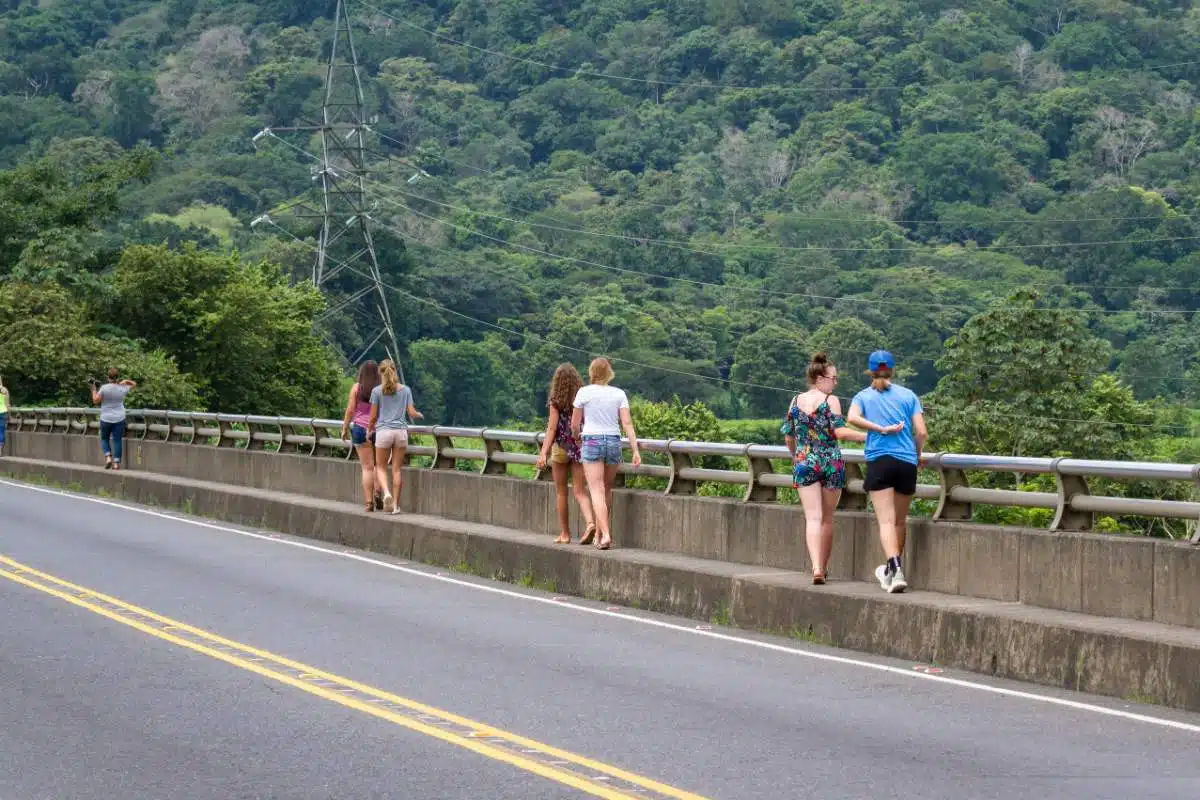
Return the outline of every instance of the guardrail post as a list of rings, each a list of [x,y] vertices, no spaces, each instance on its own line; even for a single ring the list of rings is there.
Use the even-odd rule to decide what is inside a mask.
[[[260,439],[256,439],[255,434],[262,432],[261,427],[257,422],[251,422],[248,417],[246,423],[248,436],[246,450],[259,451],[265,449],[265,442]]]
[[[759,480],[761,475],[774,473],[774,468],[770,459],[758,457],[750,457],[748,453],[750,445],[746,445],[747,454],[746,459],[748,467],[749,477],[746,492],[743,497],[743,502],[770,502],[778,499],[778,492],[776,487],[760,485]]]
[[[1196,530],[1190,540],[1190,542],[1194,545],[1200,546],[1200,519],[1193,522],[1196,526]],[[1196,465],[1193,469],[1193,480],[1195,483],[1199,494],[1200,492],[1200,465]]]
[[[215,446],[219,448],[227,448],[236,446],[235,441],[229,434],[232,429],[232,423],[218,414],[217,421],[218,432],[217,441]]]
[[[281,420],[278,425],[280,436],[279,448],[277,452],[282,454],[286,452],[297,453],[301,452],[301,448],[299,444],[287,441],[288,437],[296,434],[295,426],[285,423]]]
[[[862,465],[855,463],[845,462],[845,473],[846,489],[842,491],[838,502],[837,509],[847,511],[866,511],[870,497],[865,493],[858,493],[849,491],[849,485],[852,480],[862,481],[865,477]]]
[[[695,463],[690,454],[676,453],[670,448],[676,439],[668,439],[666,447],[667,455],[672,474],[665,491],[666,494],[687,495],[694,495],[696,491],[696,481],[683,478],[679,474],[682,469],[695,467]]]
[[[435,453],[431,465],[431,469],[446,470],[450,470],[455,469],[456,465],[455,459],[445,456],[444,452],[453,448],[453,441],[449,436],[441,435],[436,425],[433,431],[433,436],[435,444]]]
[[[185,435],[185,429],[177,423],[177,417],[168,411],[166,415],[168,429],[167,436],[167,441],[179,443],[182,443]]]
[[[161,441],[170,441],[170,435],[171,425],[168,411],[163,411],[161,412],[156,412],[156,416],[161,417],[162,423],[166,430],[158,434],[156,440]],[[147,430],[149,433],[149,419],[146,420]]]
[[[317,419],[313,419],[309,422],[313,438],[313,442],[308,454],[314,457],[335,457],[349,460],[353,455],[354,447],[340,437],[340,426],[333,428],[323,424]],[[340,442],[344,442],[346,446],[346,455],[341,454],[341,449],[332,444],[324,443],[322,440],[336,438]]]
[[[71,428],[71,432],[81,436],[86,436],[88,429],[88,417],[85,410],[78,411],[77,418],[72,423]]]
[[[484,445],[485,457],[483,465],[479,474],[486,475],[503,475],[507,473],[507,465],[500,461],[494,459],[494,454],[504,450],[502,442],[492,439],[487,438],[488,431],[485,428],[482,440]]]
[[[1051,469],[1055,476],[1058,489],[1058,504],[1055,517],[1050,526],[1050,530],[1086,531],[1092,529],[1094,522],[1094,515],[1090,512],[1079,512],[1071,509],[1071,501],[1076,496],[1089,496],[1090,492],[1085,479],[1079,476],[1062,474],[1060,467],[1061,457],[1052,460]]]
[[[942,463],[942,454],[938,454],[927,460],[927,466],[938,470],[940,490],[940,494],[938,506],[933,516],[934,520],[969,520],[972,516],[972,503],[955,501],[952,496],[953,489],[960,487],[969,487],[969,482],[963,470],[951,467],[945,467]]]

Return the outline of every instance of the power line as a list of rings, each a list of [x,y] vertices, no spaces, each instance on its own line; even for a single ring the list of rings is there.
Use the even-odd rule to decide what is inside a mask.
[[[447,248],[434,245],[411,238],[406,232],[379,220],[374,220],[379,226],[392,232],[412,243],[433,251],[451,254],[463,263],[467,263],[460,252]],[[1127,377],[1136,378],[1176,380],[1181,377],[1177,374],[1128,373]],[[902,361],[920,361],[935,364],[942,359],[928,357],[897,354]],[[832,346],[828,349],[836,352],[868,355],[874,351],[862,350],[839,346]],[[1002,368],[1008,367],[1008,364],[974,362],[973,366],[981,367]],[[1065,370],[1046,369],[1048,372],[1066,375],[1071,373]],[[719,288],[740,290],[744,287],[734,287],[723,285],[715,285]],[[795,345],[809,344],[800,340],[794,340]],[[1062,309],[1038,309],[1036,310],[1055,311]],[[773,297],[781,295],[774,293],[768,293]],[[1064,309],[1069,311],[1074,309]]]
[[[407,21],[364,2],[359,2],[359,6],[419,32],[453,45],[489,55],[578,77],[594,77],[646,85],[701,89],[757,91],[773,91],[815,94],[890,92],[902,91],[908,88],[939,88],[947,86],[968,85],[982,81],[951,81],[934,84],[915,82],[897,85],[873,87],[803,87],[779,85],[749,86],[727,85],[665,79],[644,78],[586,70],[581,67],[568,67],[514,55],[464,42]],[[1144,70],[1159,70],[1198,64],[1200,61],[1187,61],[1171,64],[1143,67]],[[985,79],[997,85],[1016,84],[1020,79],[997,80]]]
[[[721,254],[693,247],[683,240],[659,240],[595,230],[568,227],[515,219],[467,207],[450,204],[404,190],[393,185],[369,179],[368,183],[413,199],[418,200],[448,209],[530,227],[624,241],[639,245],[655,245],[686,252],[721,258]],[[1135,285],[1110,285],[1071,283],[1064,281],[1056,283],[1023,281],[992,281],[992,285],[1006,285],[1130,290],[1151,289],[1174,292],[1200,292],[1200,287],[1166,287],[1143,284]],[[842,267],[826,265],[808,265],[776,260],[770,263],[815,271],[846,272]],[[767,246],[715,242],[705,246],[735,249],[761,249]],[[910,265],[903,265],[907,269],[922,268],[938,269],[935,265]],[[1086,242],[1078,245],[1107,245],[1113,242]],[[785,248],[791,250],[801,250],[820,251],[824,248]],[[509,204],[497,201],[501,205],[512,208]],[[1061,243],[1043,246],[1066,246]],[[1135,245],[1141,241],[1127,242]]]
[[[721,254],[688,246],[685,241],[654,239],[512,219],[504,216],[449,204],[407,192],[394,186],[363,177],[363,182],[450,209],[462,211],[515,224],[633,242],[640,245],[653,245],[723,259]],[[1063,242],[1032,245],[999,245],[975,246],[974,251],[1006,249],[1019,249],[1123,245],[1200,240],[1199,236],[1084,242]],[[770,245],[744,245],[733,243],[712,243],[712,247],[800,252],[925,252],[924,247],[884,248],[793,247]],[[1019,281],[997,283],[1004,285],[1107,289],[1124,290],[1156,289],[1169,292],[1187,291],[1200,292],[1200,287],[1190,289],[1145,285],[1106,285]],[[1198,311],[1181,309],[1125,310],[1096,309],[1097,313],[1185,314]],[[845,272],[840,266],[808,265],[777,260],[771,263],[819,272]],[[276,135],[268,129],[271,136],[306,157],[319,160],[316,155]],[[384,195],[383,199],[421,216],[426,216]],[[469,229],[462,229],[508,245],[504,240]],[[624,270],[635,274],[652,275],[671,280],[688,280],[630,270]],[[805,294],[791,294],[819,299],[841,299]],[[924,267],[939,269],[934,265],[906,265],[909,269]],[[585,262],[599,268],[620,270],[594,262]],[[536,251],[562,260],[572,258]],[[425,217],[449,225],[454,224],[432,217]],[[716,286],[721,284],[702,284]]]
[[[612,266],[591,260],[556,254],[552,252],[519,244],[418,211],[385,195],[373,192],[373,196],[417,216],[475,236],[495,242],[503,246],[561,261],[575,263],[617,273],[634,275],[643,278],[655,278],[719,290],[752,293],[783,299],[801,298],[830,302],[848,301],[872,305],[908,307],[914,304],[908,301],[842,296],[832,296],[801,292],[791,292],[781,293],[755,287],[734,286],[676,276]],[[1200,309],[1149,309],[1145,310],[1077,309],[1080,313],[1184,315],[1198,313]],[[961,311],[972,314],[981,313],[984,309],[958,304],[924,302],[921,306],[943,310]],[[1060,312],[1064,309],[1036,308],[1040,312]]]
[[[600,355],[583,349],[561,343],[533,333],[512,329],[453,310],[434,300],[417,295],[384,282],[386,288],[408,299],[471,322],[503,333],[536,341],[589,357]],[[605,356],[614,362],[677,375],[696,378],[729,386],[740,386],[792,394],[798,393],[796,389],[772,386],[711,376],[610,356]],[[1180,426],[1171,426],[1154,423],[1129,423],[1104,420],[1088,420],[1040,416],[1039,420],[1048,421],[1147,429],[1159,429],[1178,432]],[[285,234],[306,246],[314,247],[272,221],[272,225]],[[1027,420],[1029,415],[996,413],[992,416],[1022,420]],[[359,270],[348,264],[342,264],[345,269],[363,275]],[[838,396],[840,400],[852,401],[852,398]],[[936,413],[936,406],[930,406],[927,410]]]

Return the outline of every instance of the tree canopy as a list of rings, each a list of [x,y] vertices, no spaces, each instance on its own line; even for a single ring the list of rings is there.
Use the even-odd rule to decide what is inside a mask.
[[[548,373],[559,361],[611,355],[623,387],[652,402],[702,401],[722,417],[776,415],[799,388],[811,351],[825,348],[842,364],[842,391],[851,395],[867,353],[882,345],[896,353],[912,389],[934,393],[934,434],[963,447],[1012,452],[1131,453],[1130,437],[1056,423],[1015,438],[1010,425],[976,425],[984,411],[1093,421],[1108,413],[1129,423],[1104,429],[1148,432],[1164,422],[1147,410],[1200,403],[1200,115],[1197,97],[1200,12],[1189,3],[993,0],[959,5],[908,0],[743,0],[737,2],[349,0],[370,125],[366,198],[405,365],[422,404],[442,420],[483,424],[529,419],[543,411]],[[336,356],[382,357],[371,297],[352,300],[362,280],[344,268],[316,291],[309,286],[313,221],[279,211],[271,216],[301,240],[249,221],[311,195],[319,137],[258,131],[308,125],[320,116],[333,2],[210,0],[83,0],[53,4],[13,1],[0,19],[0,274],[10,319],[51,290],[64,292],[60,323],[134,358],[205,408],[306,413],[335,405]],[[72,396],[65,364],[61,384],[30,376],[27,391],[38,400]],[[355,265],[357,248],[345,239],[334,258]]]

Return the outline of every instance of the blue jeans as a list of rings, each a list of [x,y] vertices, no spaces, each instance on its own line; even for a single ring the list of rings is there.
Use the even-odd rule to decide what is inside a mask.
[[[121,461],[123,452],[123,440],[126,429],[126,421],[111,423],[101,421],[100,426],[100,436],[102,452],[107,457],[111,455],[114,461],[118,463]]]
[[[606,435],[602,436],[583,436],[582,461],[586,463],[604,462],[609,465],[621,464],[622,458],[622,450],[620,437],[615,435]]]
[[[0,413],[0,446],[3,446],[6,442],[7,413]]]

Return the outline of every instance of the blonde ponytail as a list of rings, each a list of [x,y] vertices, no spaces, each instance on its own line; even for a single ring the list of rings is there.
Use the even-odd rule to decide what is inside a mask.
[[[382,393],[388,395],[394,395],[398,389],[399,381],[397,371],[393,361],[390,359],[386,359],[379,364],[379,370],[381,381]]]

